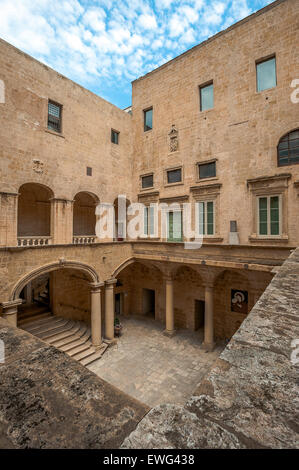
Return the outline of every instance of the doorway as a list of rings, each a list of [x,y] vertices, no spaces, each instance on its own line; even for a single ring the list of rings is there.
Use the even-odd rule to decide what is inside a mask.
[[[205,301],[199,300],[195,300],[195,308],[194,329],[197,330],[202,329],[204,328],[205,308]]]
[[[142,297],[142,313],[145,315],[155,318],[155,290],[143,288]]]
[[[122,293],[119,293],[115,294],[115,315],[116,317],[123,314],[123,298],[124,294]]]

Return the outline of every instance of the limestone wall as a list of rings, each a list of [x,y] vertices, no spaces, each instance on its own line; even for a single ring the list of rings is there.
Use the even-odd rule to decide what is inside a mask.
[[[55,198],[70,200],[80,191],[87,191],[93,193],[103,202],[113,202],[119,192],[126,194],[131,198],[131,115],[123,111],[68,79],[0,39],[0,78],[5,83],[5,103],[1,104],[0,123],[0,191],[16,193],[22,184],[30,182],[42,184],[50,188]],[[58,134],[47,130],[48,104],[49,99],[62,105],[62,133]],[[111,143],[111,128],[120,132],[119,146]],[[87,167],[92,167],[92,176],[87,176]]]
[[[296,23],[299,11],[298,0],[277,1],[254,15],[190,50],[166,64],[133,82],[132,110],[133,118],[134,185],[137,193],[142,193],[144,199],[147,192],[160,191],[159,198],[185,196],[194,204],[195,198],[189,188],[196,186],[205,200],[210,197],[216,201],[215,236],[208,239],[217,243],[229,243],[229,221],[237,221],[241,244],[262,245],[268,244],[297,246],[299,242],[298,195],[299,164],[277,167],[277,144],[283,135],[299,127],[298,106],[291,101],[291,83],[298,75],[298,59],[295,46],[299,39]],[[267,179],[261,186],[265,194],[277,191],[283,196],[283,218],[282,237],[274,241],[256,239],[257,224],[255,192],[247,184],[247,180],[262,177],[270,177],[279,174],[289,174],[282,185]],[[256,62],[273,54],[276,56],[277,72],[277,87],[260,92],[256,92]],[[211,80],[214,85],[214,108],[200,113],[199,86]],[[195,164],[216,159],[216,177],[199,181]],[[183,182],[170,186],[166,186],[165,169],[182,166]],[[153,129],[144,133],[143,109],[153,106]],[[140,175],[154,172],[154,188],[142,191]],[[169,133],[173,124],[178,131],[178,151],[171,152]],[[222,185],[213,190],[212,184]]]

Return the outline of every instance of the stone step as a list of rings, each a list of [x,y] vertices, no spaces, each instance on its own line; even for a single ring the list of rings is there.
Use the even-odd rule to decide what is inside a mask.
[[[69,329],[65,329],[65,331],[61,333],[56,334],[53,336],[46,339],[46,341],[56,347],[56,342],[60,340],[63,340],[72,336],[79,331],[80,327],[75,322]]]
[[[90,336],[87,332],[86,334],[82,336],[75,339],[71,339],[73,338],[71,336],[67,341],[67,343],[60,345],[59,348],[60,349],[65,352],[67,352],[73,348],[82,344],[86,342],[90,339]],[[55,347],[59,347],[55,344],[54,343]]]
[[[27,322],[23,325],[21,324],[22,329],[26,329],[26,331],[32,328],[33,327],[37,327],[45,324],[59,318],[62,319],[59,317],[55,317],[51,314],[48,315],[38,320],[33,319],[32,318],[30,322]]]
[[[80,360],[80,363],[85,366],[86,366],[97,360],[101,358],[108,346],[106,343],[105,345],[101,346],[101,348],[92,354],[83,359]]]
[[[68,321],[66,324],[60,327],[41,334],[37,336],[46,341],[49,342],[53,343],[56,339],[61,339],[60,335],[72,334],[76,331],[74,331],[75,327],[73,323],[74,322]]]
[[[80,341],[87,340],[90,336],[86,331],[84,332],[83,326],[82,328],[79,328],[78,332],[74,333],[73,335],[59,340],[54,342],[53,345],[58,348],[61,349],[65,347],[67,348],[71,344],[77,342],[75,341]]]
[[[45,312],[43,313],[42,313],[26,317],[19,319],[18,320],[18,326],[22,326],[37,320],[47,318],[52,316],[50,312]]]
[[[27,317],[25,323],[22,327],[25,330],[61,350],[85,366],[97,360],[102,356],[108,345],[103,343],[99,349],[94,348],[91,342],[91,331],[89,326],[82,322],[67,319],[62,317],[54,316],[49,312],[43,312],[45,313]]]
[[[65,320],[65,322],[60,326],[58,325],[46,330],[47,331],[43,331],[40,333],[35,333],[35,335],[39,338],[46,340],[46,339],[51,338],[56,335],[60,333],[63,333],[70,330],[70,329],[74,327],[73,322],[69,321],[70,320]]]
[[[19,310],[18,313],[18,318],[21,320],[26,319],[28,316],[33,317],[40,314],[49,312],[49,305],[42,305],[36,306],[34,305],[30,306],[22,305]]]
[[[95,348],[91,346],[86,350],[84,351],[73,355],[72,358],[76,360],[81,362],[81,360],[87,358],[89,356],[90,356],[96,352]]]
[[[81,352],[83,352],[87,350],[91,347],[91,343],[88,341],[84,343],[81,343],[81,345],[79,345],[70,349],[68,351],[64,351],[67,352],[65,353],[72,357],[77,354]]]
[[[60,318],[52,318],[36,326],[35,322],[34,322],[23,328],[27,331],[33,334],[36,334],[48,331],[49,330],[55,328],[59,326],[63,326],[67,321],[66,319]]]

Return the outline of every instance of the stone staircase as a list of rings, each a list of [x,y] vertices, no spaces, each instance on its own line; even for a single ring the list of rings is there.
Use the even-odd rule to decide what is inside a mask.
[[[95,348],[91,342],[91,334],[90,329],[85,323],[64,318],[52,315],[52,313],[45,308],[41,308],[32,314],[21,315],[18,322],[18,327],[26,331],[48,343],[63,351],[74,359],[78,361],[83,365],[86,366],[101,358],[108,346],[108,343],[103,343],[99,348]]]

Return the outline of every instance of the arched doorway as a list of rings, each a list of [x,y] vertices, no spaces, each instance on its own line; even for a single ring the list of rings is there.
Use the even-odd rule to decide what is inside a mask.
[[[73,214],[73,238],[75,243],[91,243],[95,241],[96,235],[95,236],[96,218],[95,209],[98,202],[98,198],[93,194],[86,192],[80,192],[76,194],[74,199]]]
[[[52,190],[45,186],[35,183],[25,183],[19,188],[18,209],[18,244],[22,246],[31,245],[35,245],[50,244],[51,240],[51,203],[50,201],[53,196]]]
[[[163,278],[162,273],[157,267],[150,263],[136,261],[133,259],[127,261],[114,272],[113,277],[117,278],[117,283],[115,287],[115,315],[130,315],[151,318],[164,322],[165,315]]]
[[[5,303],[7,310],[11,306],[16,308],[12,311],[8,312],[11,322],[66,352],[86,365],[90,361],[100,357],[93,348],[99,348],[102,343],[102,320],[101,313],[102,309],[101,294],[101,289],[104,283],[99,281],[96,271],[91,266],[80,262],[62,260],[58,262],[43,266],[29,273],[17,282],[11,293],[10,301]],[[24,292],[29,285],[33,291],[33,286],[41,285],[48,280],[48,302],[35,294],[31,296],[31,303],[26,303],[26,299],[21,300]],[[11,318],[13,312],[15,319]]]

